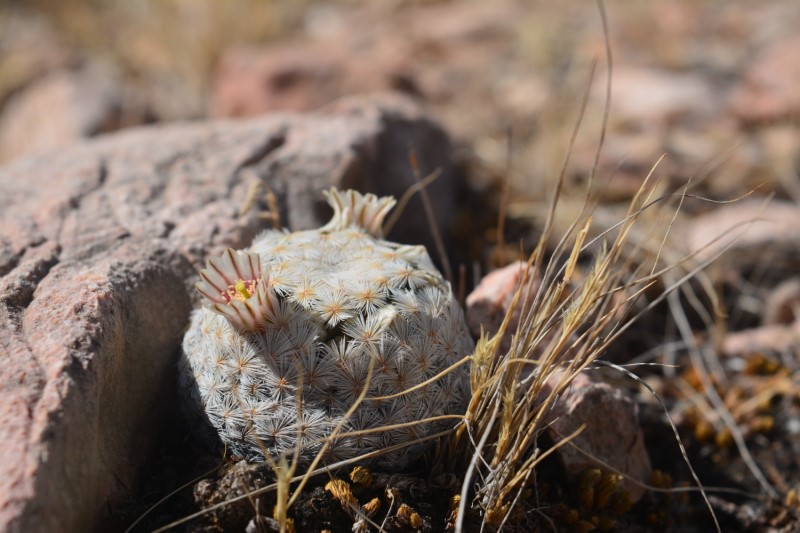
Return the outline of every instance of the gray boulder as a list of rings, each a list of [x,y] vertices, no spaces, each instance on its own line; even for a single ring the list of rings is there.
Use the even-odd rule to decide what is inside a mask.
[[[169,405],[180,341],[195,299],[191,285],[208,255],[243,246],[270,224],[269,207],[279,205],[280,221],[293,229],[316,227],[330,218],[320,191],[331,186],[399,196],[413,181],[408,160],[408,146],[415,146],[423,173],[440,166],[445,172],[430,189],[440,225],[452,215],[458,185],[449,160],[449,143],[444,131],[416,104],[397,96],[385,95],[340,101],[313,115],[276,114],[243,121],[199,122],[137,129],[106,136],[70,149],[18,161],[0,170],[0,406],[0,525],[2,531],[84,531],[93,528],[103,513],[136,487],[136,471],[148,458]],[[422,242],[429,233],[420,203],[411,203],[392,239]],[[266,199],[271,190],[276,202]]]

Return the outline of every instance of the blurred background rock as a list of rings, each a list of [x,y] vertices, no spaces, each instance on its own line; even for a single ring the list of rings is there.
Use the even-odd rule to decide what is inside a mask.
[[[601,22],[595,3],[504,0],[490,3],[477,1],[396,0],[372,2],[340,1],[176,0],[127,2],[122,0],[0,1],[0,161],[65,145],[90,136],[140,124],[202,118],[251,116],[277,110],[309,110],[346,95],[389,89],[405,92],[423,101],[463,146],[473,184],[481,188],[505,172],[509,125],[513,132],[514,161],[513,184],[534,199],[544,195],[543,182],[556,176],[593,59],[599,59],[582,134],[578,138],[570,172],[576,185],[584,181],[593,161],[603,109],[605,78]],[[796,199],[800,135],[796,124],[800,106],[800,63],[796,58],[800,3],[788,0],[759,3],[743,1],[656,0],[642,3],[606,2],[615,64],[610,132],[599,172],[612,180],[603,184],[603,201],[627,199],[661,153],[669,154],[657,171],[679,184],[692,176],[705,192],[720,196],[735,195],[763,183],[780,195]],[[511,214],[526,214],[524,202],[511,209]]]

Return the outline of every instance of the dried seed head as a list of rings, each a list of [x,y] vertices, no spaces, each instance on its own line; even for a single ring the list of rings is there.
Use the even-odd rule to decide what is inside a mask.
[[[596,486],[602,475],[602,471],[597,468],[588,468],[579,475],[579,482],[578,493],[581,504],[588,509],[592,508],[595,500],[595,492]]]
[[[408,504],[402,503],[395,514],[402,522],[407,523],[410,516],[414,511]]]
[[[380,510],[381,506],[381,502],[379,498],[376,497],[363,505],[363,509],[367,517],[371,517],[375,515],[376,512]]]
[[[359,503],[353,494],[349,484],[346,481],[338,479],[333,479],[325,485],[325,490],[331,493],[332,495],[346,511],[351,512],[359,507]]]
[[[594,508],[601,510],[607,507],[612,497],[617,491],[623,479],[621,475],[614,473],[606,473],[601,478],[597,484],[595,490]]]
[[[366,487],[371,486],[372,482],[372,475],[370,471],[366,467],[360,466],[356,466],[351,472],[349,477],[353,483]]]

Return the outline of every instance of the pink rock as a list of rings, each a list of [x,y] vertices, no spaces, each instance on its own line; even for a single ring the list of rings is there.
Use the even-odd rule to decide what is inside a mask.
[[[789,325],[779,324],[772,324],[725,334],[722,351],[725,355],[746,357],[756,353],[766,352],[781,353],[795,353],[800,347],[800,321]]]
[[[466,297],[466,318],[471,334],[475,337],[480,335],[482,331],[491,336],[499,330],[507,310],[510,306],[515,293],[519,286],[524,272],[527,267],[527,262],[517,261],[507,266],[491,272],[481,280],[480,284]],[[510,348],[512,335],[516,332],[520,320],[522,299],[513,313],[499,349],[504,353]],[[528,283],[530,298],[534,297],[538,282],[531,269]]]
[[[128,98],[123,109],[122,88],[108,69],[88,68],[76,71],[65,70],[52,72],[29,86],[10,99],[0,116],[0,160],[10,160],[14,158],[68,146],[92,136],[118,129],[123,125],[129,126],[143,123],[147,117],[144,109]]]
[[[753,265],[763,258],[766,252],[773,263],[780,263],[778,256],[784,257],[796,267],[796,261],[790,260],[796,254],[800,237],[800,209],[794,204],[776,200],[766,203],[762,200],[748,199],[719,207],[709,213],[690,220],[678,232],[675,242],[685,243],[688,251],[695,254],[699,260],[709,260],[728,246],[729,250],[725,255],[725,259],[740,266]]]
[[[382,193],[398,193],[413,180],[407,166],[407,143],[416,144],[425,168],[442,167],[446,172],[438,181],[440,195],[453,198],[456,182],[448,159],[449,149],[446,134],[411,102],[393,97],[347,101],[322,113],[304,115],[276,115],[248,121],[205,122],[136,129],[36,158],[21,159],[0,171],[0,404],[0,531],[86,531],[94,529],[104,513],[113,512],[115,502],[135,489],[137,473],[152,449],[168,411],[176,407],[167,399],[176,385],[174,366],[192,302],[197,269],[211,253],[248,244],[254,235],[269,226],[258,214],[268,207],[262,190],[247,213],[239,211],[254,183],[267,183],[277,197],[283,220],[296,229],[318,225],[330,215],[322,210],[321,189],[335,185]],[[399,235],[419,234],[426,223],[419,213],[401,218]],[[452,202],[438,205],[444,220],[451,214]]]
[[[3,74],[0,78],[0,103],[4,103],[11,94],[22,90],[33,81],[42,77],[48,73],[68,66],[76,62],[77,57],[54,27],[52,18],[39,10],[18,10],[5,10],[0,23],[0,70]]]
[[[211,116],[222,117],[234,117],[253,116],[276,110],[308,110],[327,103],[338,75],[337,70],[343,68],[342,59],[325,55],[313,54],[288,47],[261,54],[252,49],[240,48],[230,50],[224,54],[218,67],[210,111]]]
[[[554,419],[548,430],[556,444],[585,424],[585,429],[568,443],[561,446],[557,452],[568,475],[573,477],[590,467],[608,468],[589,457],[593,456],[640,483],[650,483],[651,465],[645,445],[643,432],[638,421],[638,408],[635,402],[621,391],[607,384],[594,381],[584,374],[579,374],[557,403],[553,415]],[[647,490],[625,479],[625,488],[630,492],[632,501],[637,502]]]
[[[699,75],[648,68],[622,67],[614,70],[612,88],[613,120],[629,123],[634,123],[646,131],[658,130],[681,118],[710,117],[719,106],[711,86]],[[599,101],[605,98],[605,84],[595,84],[595,96]]]
[[[774,288],[769,291],[765,302],[762,320],[762,324],[767,325],[772,325],[781,324],[788,325],[793,323],[800,318],[800,278],[794,277],[783,281]]]
[[[800,82],[800,63],[797,59],[797,52],[800,48],[800,36],[792,34],[772,42],[756,56],[745,72],[741,85],[732,97],[732,106],[735,113],[746,121],[765,121],[791,117],[800,111],[800,93],[796,90]]]
[[[532,116],[545,107],[549,90],[540,70],[528,65],[523,70],[511,68],[513,55],[521,53],[511,28],[530,14],[530,7],[511,0],[498,0],[488,5],[477,3],[443,4],[426,2],[393,7],[386,4],[367,3],[352,8],[330,5],[311,7],[306,14],[306,33],[295,36],[290,42],[272,43],[257,47],[236,47],[223,52],[217,67],[209,109],[212,117],[252,116],[276,109],[311,109],[347,94],[361,94],[392,89],[424,100],[450,128],[464,135],[483,135],[488,131],[505,131],[509,117],[529,127]],[[498,118],[498,109],[507,116]]]
[[[389,58],[379,49],[369,48],[358,53],[345,48],[339,40],[321,42],[309,41],[277,44],[260,49],[239,47],[228,50],[223,56],[218,66],[209,113],[215,117],[233,117],[256,116],[270,111],[283,110],[304,111],[314,109],[348,94],[360,94],[383,90],[404,88],[403,81],[408,74],[392,53]],[[414,84],[410,79],[405,82],[409,87]]]

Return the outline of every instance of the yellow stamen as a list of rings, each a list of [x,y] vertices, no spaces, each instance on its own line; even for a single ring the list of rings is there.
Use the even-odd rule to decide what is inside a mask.
[[[239,295],[245,299],[250,298],[251,294],[247,289],[244,280],[237,280],[234,286],[235,290]]]

